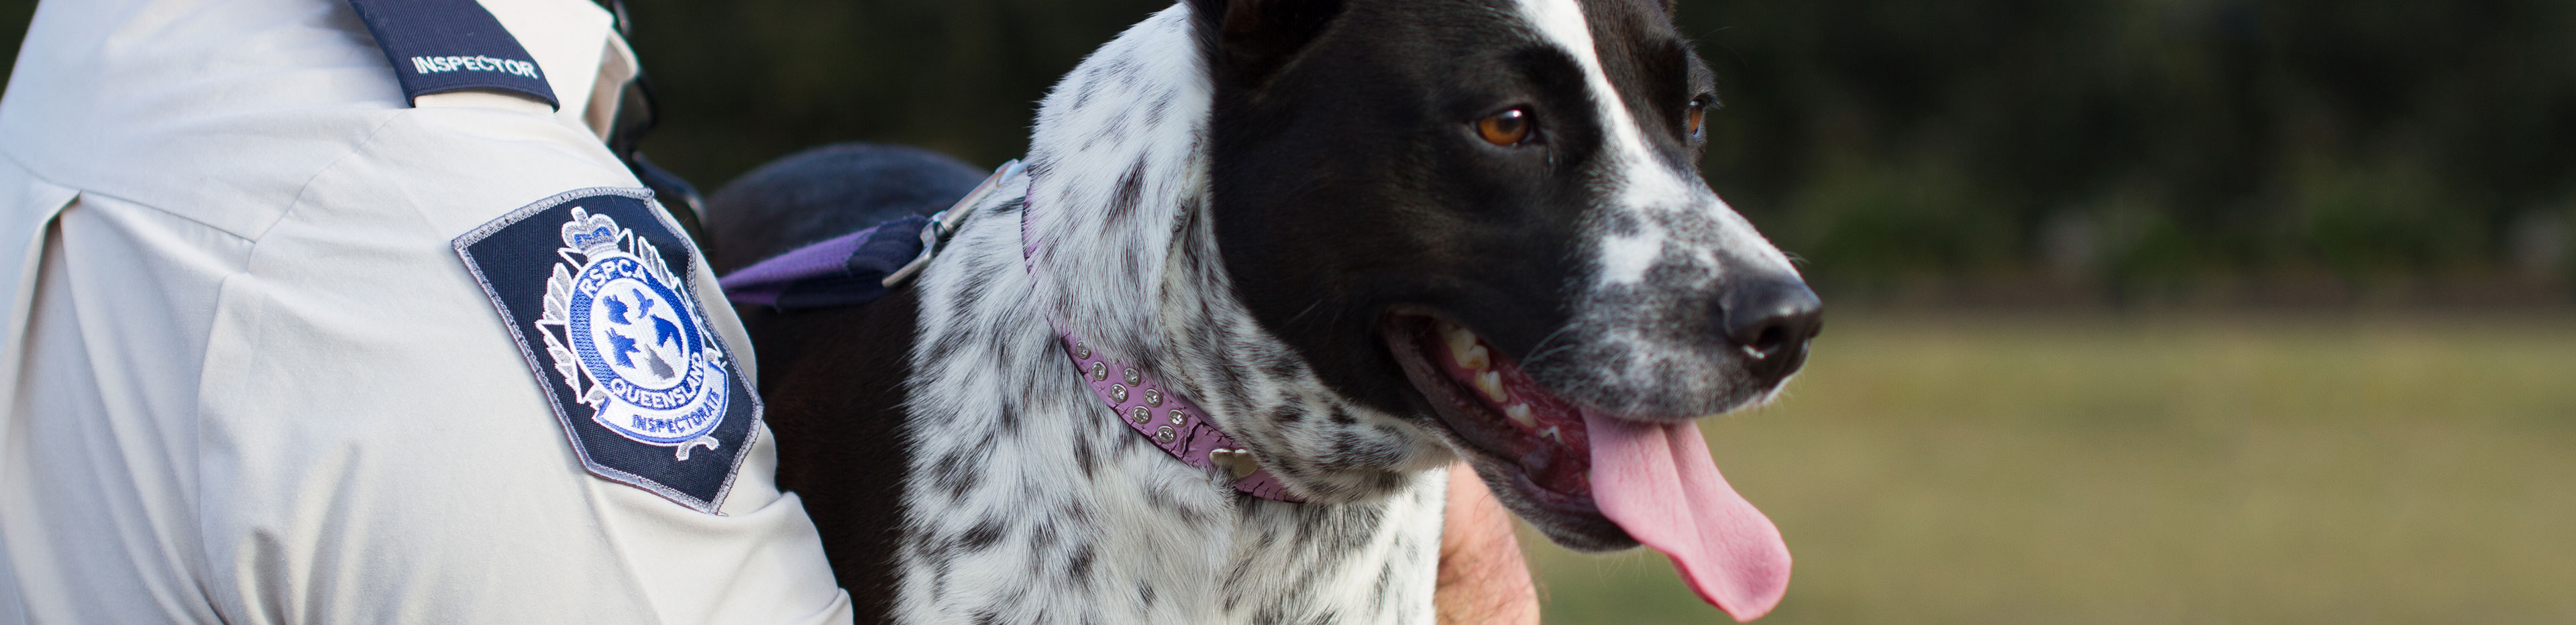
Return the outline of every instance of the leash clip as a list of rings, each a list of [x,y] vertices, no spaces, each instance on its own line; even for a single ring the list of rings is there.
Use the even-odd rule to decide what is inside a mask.
[[[949,208],[932,214],[920,234],[923,250],[912,259],[886,276],[881,282],[882,286],[891,289],[911,278],[925,267],[966,219],[972,215],[986,197],[1001,186],[1001,182],[1020,175],[1024,168],[1021,160],[1013,159],[999,166],[993,174]]]

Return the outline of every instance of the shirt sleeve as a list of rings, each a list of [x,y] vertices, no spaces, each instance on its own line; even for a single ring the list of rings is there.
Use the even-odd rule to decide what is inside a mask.
[[[500,109],[426,108],[400,112],[350,154],[313,177],[279,221],[257,237],[241,271],[222,282],[206,347],[201,393],[198,486],[211,599],[228,623],[450,622],[849,623],[851,614],[798,499],[774,486],[775,448],[765,427],[758,426],[719,506],[711,513],[587,471],[541,383],[552,367],[524,350],[451,244],[456,237],[530,203],[577,188],[637,186],[594,139],[544,116]],[[741,337],[728,311],[704,317],[728,343]],[[713,282],[702,262],[690,262],[692,283]],[[750,361],[749,346],[734,344],[736,359]]]

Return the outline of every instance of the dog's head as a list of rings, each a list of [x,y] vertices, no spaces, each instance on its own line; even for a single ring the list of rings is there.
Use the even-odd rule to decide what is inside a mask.
[[[1103,204],[1143,225],[1102,225],[1099,214],[1038,225],[1046,235],[1088,244],[1144,247],[1128,269],[1162,276],[1129,290],[1094,285],[1057,287],[1053,304],[1078,316],[1154,329],[1105,342],[1137,352],[1173,355],[1148,365],[1183,383],[1290,488],[1322,502],[1366,498],[1402,484],[1402,475],[1463,455],[1506,505],[1561,544],[1588,550],[1671,542],[1627,518],[1703,506],[1635,498],[1678,497],[1715,479],[1690,420],[1767,401],[1799,367],[1820,324],[1819,304],[1784,256],[1718,198],[1697,173],[1706,117],[1717,105],[1713,74],[1671,24],[1671,5],[1653,0],[1188,0],[1098,52],[1046,102],[1031,156],[1041,178],[1033,206]],[[1118,296],[1157,302],[1152,319],[1117,320]],[[1083,261],[1041,258],[1062,268]]]

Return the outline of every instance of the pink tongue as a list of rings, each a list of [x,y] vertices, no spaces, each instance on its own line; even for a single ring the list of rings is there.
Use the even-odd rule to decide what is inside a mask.
[[[1740,621],[1756,620],[1774,608],[1784,595],[1792,563],[1787,548],[1772,522],[1734,491],[1720,475],[1694,422],[1651,424],[1631,422],[1584,410],[1589,435],[1593,494],[1600,511],[1638,541],[1669,556],[1686,581],[1701,597]]]

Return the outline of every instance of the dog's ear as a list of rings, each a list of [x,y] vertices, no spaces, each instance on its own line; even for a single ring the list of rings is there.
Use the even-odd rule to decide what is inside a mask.
[[[1345,6],[1345,0],[1189,0],[1204,44],[1211,53],[1212,69],[1220,81],[1247,86],[1258,85],[1295,57],[1320,35]]]

